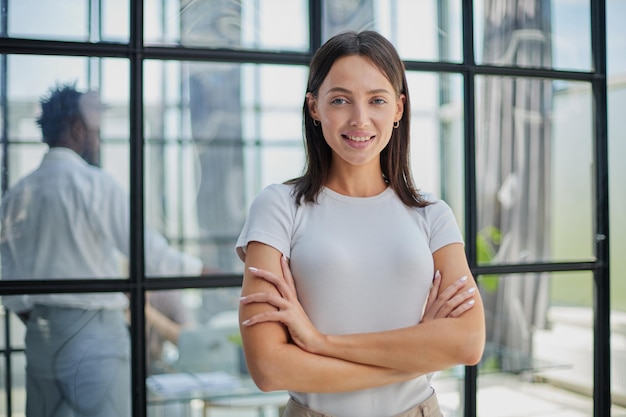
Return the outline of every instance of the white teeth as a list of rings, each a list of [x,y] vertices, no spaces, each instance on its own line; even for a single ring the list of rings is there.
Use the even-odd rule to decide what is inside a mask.
[[[348,136],[345,136],[349,139],[353,141],[362,142],[364,142],[370,140],[370,139],[369,135],[368,137]]]

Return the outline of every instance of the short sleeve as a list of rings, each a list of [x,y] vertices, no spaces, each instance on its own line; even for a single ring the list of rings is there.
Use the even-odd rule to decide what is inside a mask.
[[[294,187],[282,184],[274,184],[265,188],[254,200],[251,206],[245,223],[236,244],[236,251],[241,260],[245,262],[245,257],[247,246],[250,242],[255,241],[268,245],[276,249],[286,256],[290,256],[291,239],[293,231],[296,207],[295,201],[291,191]]]
[[[428,200],[433,203],[424,208],[426,217],[430,231],[429,245],[432,253],[445,246],[452,243],[459,243],[464,244],[464,240],[453,212],[449,205],[445,201],[433,198],[429,196]]]

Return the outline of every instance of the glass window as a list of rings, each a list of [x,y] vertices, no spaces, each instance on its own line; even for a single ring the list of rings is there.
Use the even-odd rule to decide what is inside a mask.
[[[611,391],[616,403],[626,407],[626,400],[619,400],[626,398],[626,330],[626,279],[626,259],[623,255],[626,251],[626,235],[620,231],[626,230],[626,189],[621,185],[626,177],[626,167],[623,162],[623,155],[626,155],[626,123],[622,110],[626,104],[626,61],[622,51],[626,50],[626,28],[620,19],[626,12],[626,2],[608,0],[607,4],[608,78],[608,147],[610,210],[610,251],[611,325],[611,359],[615,366],[611,376]]]
[[[25,409],[25,378],[24,371],[25,367],[24,342],[25,332],[26,328],[24,324],[17,316],[6,309],[4,305],[0,305],[0,354],[6,358],[6,350],[11,347],[10,360],[12,388],[10,393],[12,404],[12,410],[14,414],[24,413]],[[3,394],[7,388],[5,375],[7,375],[6,360],[0,361],[0,375],[4,376],[0,380],[0,390],[4,391],[0,398],[0,415],[7,416],[7,396]]]
[[[591,51],[590,0],[575,1],[559,0],[526,2],[522,5],[515,1],[485,0],[474,1],[476,63],[503,66],[535,67],[587,71],[592,70]]]
[[[463,416],[464,405],[463,402],[463,395],[465,388],[465,366],[458,365],[435,373],[432,375],[431,383],[436,393],[440,408],[443,416]]]
[[[235,375],[243,374],[247,377],[246,363],[239,363],[240,358],[238,350],[241,346],[238,315],[240,288],[216,288],[208,290],[192,289],[150,291],[146,293],[147,304],[146,309],[146,356],[149,375],[165,373],[192,372],[196,373],[222,371]],[[208,333],[215,333],[216,337],[211,338]],[[218,351],[217,344],[224,348]]]
[[[507,415],[512,408],[520,415],[556,415],[559,411],[564,415],[592,415],[593,401],[590,395],[593,382],[593,339],[592,300],[593,276],[587,272],[566,272],[560,273],[521,274],[480,276],[478,280],[485,308],[487,328],[487,343],[484,355],[479,366],[477,415]],[[583,396],[563,390],[559,386],[566,386],[577,392],[587,394]]]
[[[6,8],[8,15],[8,36],[12,37],[85,42],[127,42],[129,38],[129,0],[97,0],[93,1],[77,0],[68,0],[61,2],[50,0],[25,1],[19,0],[8,0]]]
[[[626,235],[614,231],[621,231],[626,230],[626,190],[620,185],[621,179],[626,178],[626,167],[622,161],[626,151],[626,121],[623,116],[623,109],[626,104],[626,67],[625,54],[616,52],[626,48],[626,28],[617,17],[620,13],[626,12],[626,2],[607,1],[607,33],[609,45],[609,51],[616,51],[608,56],[608,106],[608,151],[610,178],[615,180],[609,181],[610,201],[610,230],[614,232],[610,234],[611,250],[611,306],[619,311],[626,312],[626,282],[623,278],[626,274],[626,258],[620,254],[626,253]]]
[[[431,73],[408,71],[407,76],[411,105],[411,164],[416,186],[424,192],[431,192],[443,199],[453,208],[458,222],[462,225],[464,214],[463,175],[463,108],[462,77],[457,74]]]
[[[623,185],[626,126],[622,113],[626,104],[625,1],[606,0],[611,315],[611,381],[594,381],[592,317],[604,317],[608,304],[595,305],[593,272],[509,273],[537,262],[596,262],[594,224],[605,215],[595,205],[595,173],[599,162],[593,148],[604,115],[595,104],[589,73],[597,80],[592,59],[591,35],[603,36],[604,24],[593,27],[591,0],[475,0],[472,12],[477,69],[463,53],[462,0],[337,0],[316,2],[301,0],[108,0],[4,0],[0,22],[0,62],[0,163],[2,193],[14,207],[3,206],[0,245],[1,291],[14,291],[15,279],[128,278],[129,207],[141,201],[145,219],[145,264],[147,277],[197,276],[201,272],[220,274],[219,281],[202,280],[210,289],[187,288],[148,291],[146,314],[146,386],[148,416],[179,415],[230,414],[279,414],[287,399],[286,392],[261,394],[249,378],[240,346],[237,311],[243,265],[233,249],[250,203],[263,187],[301,175],[305,160],[301,114],[308,71],[301,58],[312,55],[311,47],[341,31],[373,29],[388,37],[407,64],[411,98],[411,164],[417,187],[443,198],[452,208],[462,231],[466,222],[476,222],[478,264],[496,272],[478,278],[487,313],[488,345],[479,369],[478,392],[468,393],[470,405],[478,394],[478,413],[465,409],[464,367],[458,366],[435,373],[433,380],[444,415],[504,415],[512,408],[525,415],[592,414],[594,400],[611,390],[614,412],[624,413],[626,346],[626,261],[622,255],[626,249],[626,196]],[[47,381],[57,376],[31,319],[28,358],[25,346],[27,327],[13,312],[31,308],[36,322],[47,324],[68,368],[81,353],[101,355],[109,348],[121,357],[124,381],[111,385],[121,391],[115,405],[129,404],[130,351],[126,305],[129,297],[122,292],[59,293],[58,283],[50,282],[51,293],[0,297],[0,357],[0,416],[24,415],[26,404],[26,362],[36,378]],[[36,189],[18,184],[50,155],[36,120],[40,113],[39,99],[57,83],[69,83],[81,91],[96,90],[100,107],[98,128],[89,130],[100,146],[75,155],[104,171],[112,187],[104,191],[85,180],[92,197],[80,201],[94,204],[101,214],[83,217],[62,212],[52,203],[65,189],[54,184],[56,175],[41,175],[46,185]],[[143,44],[124,51],[126,58],[99,57],[130,41],[132,7],[143,12]],[[130,142],[143,146],[143,196],[130,195]],[[579,71],[581,81],[524,77],[528,69]],[[80,325],[85,313],[102,315],[97,327],[82,331],[60,349],[69,326]],[[465,182],[465,153],[476,151],[476,185]],[[464,75],[499,72],[494,66],[517,77],[478,75],[474,90],[464,90]],[[201,48],[225,50],[233,61],[219,62],[197,54]],[[477,218],[465,218],[466,194],[476,189]],[[130,114],[141,114],[142,136],[132,138]],[[433,73],[426,62],[459,64],[448,73]],[[474,126],[476,149],[465,149],[464,135]],[[475,103],[475,120],[465,119],[464,99]],[[51,54],[38,55],[43,41],[57,41]],[[106,260],[103,270],[81,256],[85,253]],[[94,236],[112,238],[117,243],[102,249]],[[132,277],[139,291],[147,291],[143,277]],[[110,222],[102,213],[117,200]],[[129,100],[140,85],[144,100]],[[213,385],[191,393],[200,380]],[[97,372],[113,370],[94,361]],[[95,226],[101,234],[81,235]],[[106,283],[124,291],[128,284]],[[131,72],[131,59],[143,73]],[[84,400],[104,394],[98,388]],[[114,334],[116,346],[103,339]],[[95,347],[81,343],[97,339]]]
[[[128,206],[129,165],[128,160],[129,127],[128,114],[128,61],[122,59],[24,55],[8,55],[6,72],[7,86],[4,104],[8,117],[3,120],[5,150],[10,161],[7,165],[5,186],[10,192],[5,198],[2,220],[2,279],[120,278],[127,275],[120,254],[128,254]],[[51,101],[44,114],[39,100]],[[101,168],[106,174],[88,167],[88,163]],[[49,144],[55,149],[48,153]]]
[[[477,77],[476,86],[477,131],[476,136],[476,158],[478,205],[478,240],[479,262],[485,264],[502,264],[593,259],[592,192],[593,171],[592,167],[592,96],[590,87],[587,83],[552,81],[540,79],[500,77]]]
[[[302,0],[252,0],[240,1],[218,0],[207,1],[147,0],[144,6],[144,36],[146,44],[158,44],[197,47],[283,51],[305,51],[309,49],[308,26],[308,3]]]
[[[626,72],[626,54],[623,53],[626,51],[626,28],[623,24],[622,18],[626,15],[626,2],[618,0],[606,0],[607,58],[607,71],[610,76],[614,76],[619,79],[623,77]]]
[[[200,408],[216,408],[230,412],[248,412],[252,409],[279,416],[278,409],[286,404],[289,395],[283,391],[262,393],[250,378],[243,353],[239,328],[238,311],[240,288],[216,288],[204,290],[195,289],[152,291],[147,294],[148,305],[146,309],[148,376],[146,382],[148,394],[148,415],[154,416],[169,415],[179,415],[186,410],[195,410],[198,403],[202,404]]]
[[[396,47],[401,57],[406,60],[445,61],[462,61],[461,40],[461,4],[460,0],[426,1],[399,0],[391,2],[382,0],[331,0],[322,2],[323,20],[322,24],[323,38],[325,40],[338,33],[347,30],[375,30],[386,36]]]
[[[300,174],[303,164],[301,111],[307,74],[304,66],[248,65],[162,61],[147,61],[145,67],[146,84],[157,88],[147,89],[144,97],[146,144],[146,220],[182,250],[201,258],[204,264],[212,271],[232,272],[242,270],[243,264],[236,256],[234,246],[246,216],[249,204],[262,187],[274,182],[283,182]],[[149,275],[160,274],[155,270]]]

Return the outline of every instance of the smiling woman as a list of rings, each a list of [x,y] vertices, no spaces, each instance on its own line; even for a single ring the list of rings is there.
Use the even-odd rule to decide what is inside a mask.
[[[380,154],[390,141],[393,127],[402,118],[405,95],[398,93],[385,76],[369,58],[358,55],[350,55],[337,60],[316,94],[309,92],[306,96],[310,114],[320,125],[327,144],[332,149],[334,170],[354,170],[371,169],[369,165],[374,164],[374,169],[380,170]],[[335,175],[326,186],[335,189],[341,189],[349,195],[364,196],[381,192],[386,186],[382,177],[374,177],[374,183],[361,183],[366,189],[356,190],[346,190],[347,184],[335,183],[340,179]]]
[[[250,374],[262,391],[288,389],[291,397],[286,409],[286,417],[311,416],[442,416],[428,374],[459,364],[476,364],[482,355],[485,333],[482,304],[464,254],[461,235],[449,206],[431,194],[419,192],[414,186],[408,162],[409,136],[409,95],[403,64],[392,44],[377,32],[347,32],[333,37],[313,56],[303,111],[308,161],[304,176],[268,187],[255,198],[237,244],[237,252],[246,264],[240,311],[242,339]]]

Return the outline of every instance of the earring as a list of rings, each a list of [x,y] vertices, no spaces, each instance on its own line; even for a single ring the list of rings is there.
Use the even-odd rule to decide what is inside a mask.
[[[320,122],[318,120],[314,119],[312,119],[313,125],[316,127],[320,125]]]
[[[394,129],[399,127],[399,121],[395,121],[393,124],[393,127]]]

